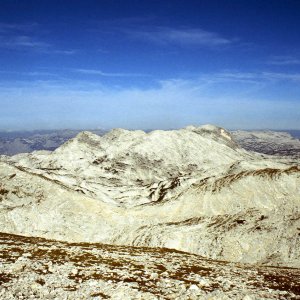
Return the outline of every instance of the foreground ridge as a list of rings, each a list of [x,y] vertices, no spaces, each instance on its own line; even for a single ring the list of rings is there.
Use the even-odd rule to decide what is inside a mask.
[[[147,248],[131,247],[84,243],[72,243],[0,233],[0,299],[52,299],[56,297],[60,299],[186,299],[242,299],[246,300],[255,299],[300,299],[300,270],[293,268],[280,268],[256,266],[244,264],[237,264],[221,261],[205,259],[201,256],[160,248]]]

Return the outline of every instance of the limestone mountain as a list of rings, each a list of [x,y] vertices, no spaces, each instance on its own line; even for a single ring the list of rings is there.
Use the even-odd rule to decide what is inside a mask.
[[[245,150],[239,147],[227,130],[211,125],[198,127],[190,126],[181,130],[144,132],[115,129],[101,137],[89,132],[83,132],[53,151],[38,151],[28,154],[20,154],[12,157],[2,156],[0,162],[0,225],[3,232],[77,242],[97,242],[119,245],[165,247],[202,255],[209,258],[222,260],[296,267],[300,265],[300,169],[298,160],[278,159]]]

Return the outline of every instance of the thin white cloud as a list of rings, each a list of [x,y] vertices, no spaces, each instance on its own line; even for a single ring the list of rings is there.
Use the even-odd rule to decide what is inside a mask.
[[[300,65],[300,59],[290,56],[273,56],[268,62],[268,64],[281,66],[288,65],[288,66],[293,65]]]
[[[79,51],[72,49],[74,50],[69,50],[57,49],[54,45],[41,41],[35,37],[27,36],[28,35],[6,36],[1,36],[0,34],[0,48],[5,49],[21,51],[33,51],[39,53],[46,54],[69,55],[73,55],[77,53]]]
[[[5,23],[1,22],[0,25],[0,33],[11,33],[12,31],[17,32],[31,32],[38,28],[38,24],[36,23]]]
[[[116,73],[104,72],[100,70],[90,69],[75,69],[74,71],[78,73],[89,75],[95,75],[107,77],[148,77],[149,75],[137,73]]]
[[[110,20],[92,22],[93,27],[90,28],[89,31],[112,35],[113,34],[121,34],[125,37],[133,39],[145,41],[161,45],[171,45],[208,47],[228,46],[237,42],[237,38],[226,37],[221,34],[203,28],[182,26],[173,27],[152,25],[154,23],[158,23],[160,19],[153,17],[122,18]]]
[[[28,49],[32,48],[34,49],[38,48],[41,49],[48,48],[49,44],[41,41],[37,38],[35,33],[38,28],[38,23],[0,23],[0,48],[17,49]]]
[[[300,81],[300,73],[274,72],[263,71],[261,72],[250,72],[230,71],[223,71],[225,72],[220,72],[208,74],[205,74],[202,78],[215,82],[220,81],[232,81],[251,82],[256,83],[254,82],[260,83],[268,81],[289,81],[296,82]]]
[[[54,45],[47,42],[41,39],[40,34],[42,30],[37,23],[22,23],[18,24],[14,23],[0,23],[0,48],[5,49],[21,51],[32,51],[45,54],[54,54],[71,55],[76,53],[77,51],[73,49],[59,49]]]
[[[212,74],[208,74],[208,78],[211,78],[214,82],[218,82],[222,81],[227,82],[240,82],[253,83],[257,83],[261,81],[262,77],[260,73],[256,73],[235,71],[223,71],[225,72],[220,72]]]
[[[13,36],[3,37],[5,36],[0,37],[0,41],[1,41],[0,47],[4,48],[13,49],[21,49],[19,48],[25,49],[23,48],[32,49],[30,48],[37,49],[42,49],[49,48],[50,45],[46,43],[38,41],[32,37],[23,35],[18,35],[20,36]]]
[[[39,76],[46,76],[57,77],[57,74],[49,72],[37,71],[32,71],[26,72],[18,71],[0,70],[0,74],[8,74],[15,75],[28,76],[32,77]]]
[[[56,54],[71,55],[73,55],[79,52],[78,50],[73,49],[71,50],[53,50],[51,51],[50,49],[49,53]]]
[[[163,45],[172,44],[170,45],[192,46],[213,47],[220,46],[224,46],[232,44],[235,41],[221,36],[217,33],[208,31],[198,28],[190,28],[182,29],[163,27],[154,27],[141,31],[133,29],[129,29],[125,30],[127,34],[134,38],[148,41]]]
[[[296,82],[300,82],[300,73],[285,73],[267,72],[263,72],[262,74],[266,79],[279,80],[291,81]]]

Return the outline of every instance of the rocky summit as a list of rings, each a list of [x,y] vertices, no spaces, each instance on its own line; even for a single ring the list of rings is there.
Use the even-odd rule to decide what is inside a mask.
[[[249,152],[238,145],[231,134],[224,129],[211,125],[198,127],[190,126],[179,130],[143,132],[115,129],[101,137],[89,132],[82,132],[52,152],[40,151],[12,156],[0,156],[0,227],[2,232],[32,237],[39,237],[71,243],[76,255],[80,255],[83,249],[73,243],[97,243],[113,245],[111,249],[126,249],[135,253],[143,252],[144,257],[152,257],[146,249],[157,249],[152,253],[161,253],[159,249],[174,249],[164,252],[162,261],[172,259],[175,250],[185,252],[181,258],[188,263],[189,259],[219,261],[234,263],[232,272],[245,264],[274,267],[279,268],[300,268],[300,160],[294,157],[281,157]],[[160,299],[207,299],[199,292],[199,298],[181,298],[176,289],[175,296]],[[284,289],[291,291],[296,298],[300,292],[298,287]],[[191,284],[195,290],[202,287],[191,276]],[[275,299],[293,299],[275,292]],[[143,261],[137,269],[145,273]],[[127,299],[149,299],[133,296]],[[38,255],[37,266],[43,263]],[[85,279],[85,270],[79,270]],[[298,271],[289,275],[292,279]],[[270,299],[261,295],[258,299]]]

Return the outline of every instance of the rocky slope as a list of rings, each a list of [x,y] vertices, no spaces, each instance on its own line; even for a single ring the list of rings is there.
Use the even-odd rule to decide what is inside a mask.
[[[300,169],[298,160],[277,160],[270,157],[248,152],[238,146],[226,130],[210,125],[200,127],[189,127],[175,131],[154,131],[149,133],[116,129],[101,137],[88,132],[83,132],[52,152],[43,151],[17,155],[13,157],[2,156],[0,163],[0,226],[4,232],[21,234],[75,242],[97,242],[119,245],[165,247],[190,252],[214,259],[279,266],[300,267]]]
[[[143,248],[104,245],[100,244],[74,243],[70,244],[37,238],[30,238],[0,233],[0,299],[113,299],[120,300],[143,299],[147,300],[164,299],[193,300],[193,299],[218,300],[241,299],[245,300],[266,299],[300,299],[300,269],[262,267],[209,260],[196,255],[165,249]]]

